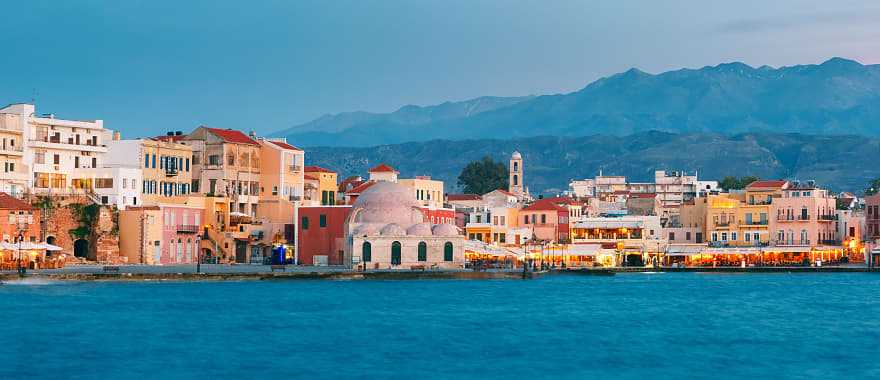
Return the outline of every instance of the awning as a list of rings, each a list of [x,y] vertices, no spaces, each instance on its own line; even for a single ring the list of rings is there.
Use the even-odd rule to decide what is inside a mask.
[[[689,256],[698,255],[704,252],[707,248],[707,246],[703,244],[670,244],[667,248],[665,255],[670,256]]]
[[[710,254],[725,254],[748,255],[758,255],[762,253],[760,249],[752,247],[745,247],[741,248],[735,247],[726,247],[724,248],[707,248],[703,253]]]
[[[811,246],[775,246],[773,247],[768,247],[763,250],[764,253],[806,253],[811,251]]]
[[[572,244],[562,251],[562,254],[566,256],[596,256],[601,252],[602,248],[600,244]]]

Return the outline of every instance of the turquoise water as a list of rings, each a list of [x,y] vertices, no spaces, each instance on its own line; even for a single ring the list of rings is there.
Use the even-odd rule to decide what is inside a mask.
[[[831,379],[880,378],[880,276],[869,274],[628,274],[606,277],[556,275],[533,281],[316,281],[164,283],[87,283],[0,285],[0,379],[69,378],[133,379],[158,378],[611,378],[818,378]]]

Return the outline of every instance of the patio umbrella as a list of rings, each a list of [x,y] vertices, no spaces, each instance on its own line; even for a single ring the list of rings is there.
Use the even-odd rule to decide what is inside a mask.
[[[40,244],[43,248],[44,249],[48,251],[61,251],[64,249],[63,248],[58,246],[47,243],[40,243]]]

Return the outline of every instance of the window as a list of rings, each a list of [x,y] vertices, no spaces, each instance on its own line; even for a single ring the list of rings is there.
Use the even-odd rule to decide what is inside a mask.
[[[427,246],[425,242],[420,242],[418,245],[418,261],[423,261],[421,262],[427,261]]]
[[[525,217],[524,215],[524,224],[529,224],[529,218],[527,214]]]
[[[726,232],[722,232],[721,235],[721,240],[723,241],[727,241],[728,239],[728,234]]]
[[[98,164],[97,166],[97,158],[95,157],[93,157],[91,161],[92,166],[90,167],[95,168],[97,168]]]
[[[392,266],[401,264],[401,244],[399,241],[395,241],[392,243],[391,250],[391,264]]]
[[[506,233],[501,233],[500,232],[498,241],[501,243],[506,243]]]
[[[731,240],[733,241],[737,241],[737,232],[732,232],[731,235]]]
[[[302,217],[301,222],[302,230],[308,230],[309,226],[309,221],[308,217]]]
[[[323,227],[322,228],[326,227],[327,223],[326,216],[325,214],[321,214],[320,216],[319,214],[319,227]]]
[[[362,245],[362,261],[366,262],[370,262],[371,260],[371,244],[368,242],[364,242]]]
[[[278,186],[273,186],[272,191],[272,195],[278,195]]]
[[[54,154],[53,157],[53,164],[58,165],[60,164],[60,156],[58,154]]]
[[[714,242],[718,241],[718,234],[713,232],[711,236],[712,237],[712,241]]]
[[[453,261],[453,244],[450,242],[446,242],[444,245],[444,261],[450,262]]]
[[[675,233],[673,232],[669,232],[668,236],[668,240],[673,241],[675,240]]]
[[[144,164],[145,162],[145,168],[149,168],[149,164],[150,162],[149,158],[149,154],[147,154],[143,157],[145,157]]]
[[[518,186],[518,175],[513,175],[513,179],[512,184],[514,186]]]
[[[744,238],[745,242],[750,242],[750,234],[746,233],[745,235],[744,233]]]
[[[157,159],[156,154],[153,154],[152,156],[151,167],[155,169],[156,167],[156,163]]]

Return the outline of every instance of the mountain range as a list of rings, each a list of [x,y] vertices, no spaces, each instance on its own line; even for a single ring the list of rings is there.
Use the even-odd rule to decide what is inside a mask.
[[[438,139],[458,139],[518,138],[538,136],[576,137],[601,134],[607,138],[656,131],[687,134],[700,133],[732,135],[747,133],[797,133],[827,135],[844,134],[880,136],[880,65],[864,65],[852,60],[833,58],[821,64],[774,68],[767,66],[755,68],[740,62],[728,63],[696,69],[682,69],[654,75],[634,69],[598,80],[577,91],[565,94],[518,97],[485,97],[424,107],[409,105],[390,113],[350,112],[323,116],[315,120],[273,134],[300,146],[346,146],[361,147]]]
[[[609,135],[595,135],[579,137],[555,136],[539,136],[501,140],[495,139],[463,140],[437,140],[366,147],[317,147],[306,150],[309,163],[336,169],[342,178],[351,175],[366,175],[367,169],[379,163],[387,163],[398,169],[403,177],[427,175],[446,181],[446,192],[457,192],[457,176],[468,162],[488,156],[506,163],[514,149],[520,151],[524,159],[524,182],[534,193],[554,194],[566,189],[570,179],[591,178],[601,172],[606,175],[624,175],[633,181],[651,181],[655,169],[696,171],[701,179],[718,180],[728,175],[753,175],[767,179],[816,180],[819,185],[838,191],[861,192],[869,181],[880,176],[880,138],[851,135],[810,135],[795,133],[748,133],[731,135],[705,132],[677,133],[650,131],[623,136]]]

